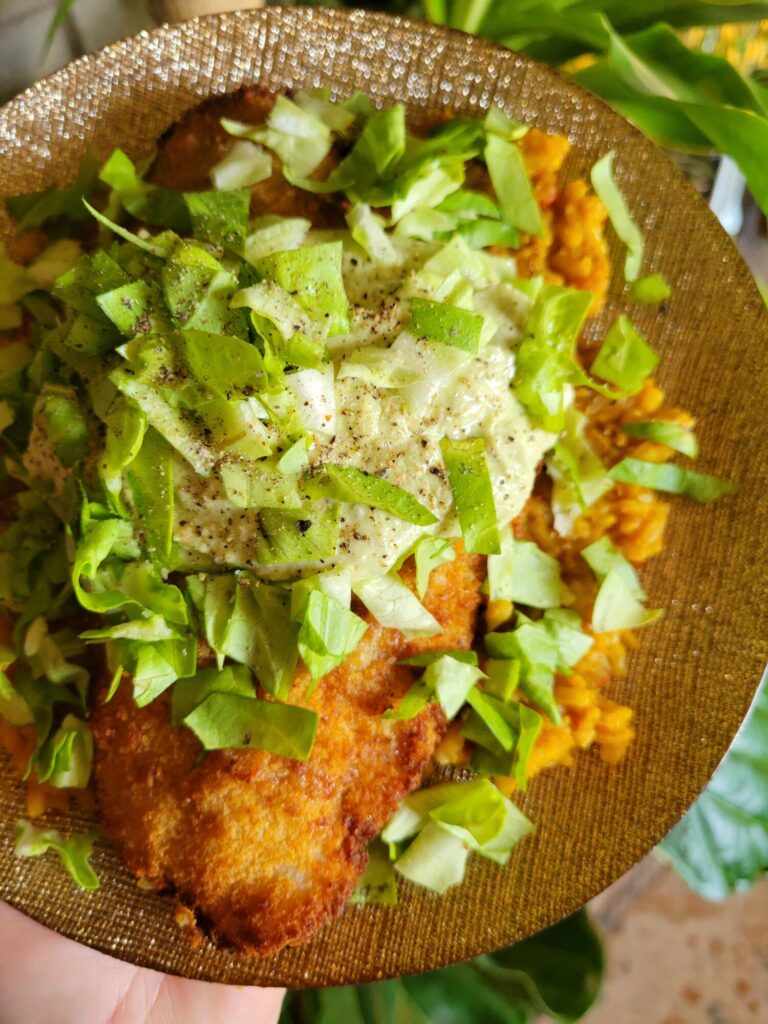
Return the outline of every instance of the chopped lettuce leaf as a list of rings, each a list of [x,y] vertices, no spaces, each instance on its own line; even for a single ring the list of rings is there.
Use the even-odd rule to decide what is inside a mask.
[[[333,558],[336,554],[340,530],[338,505],[322,506],[316,504],[306,506],[298,510],[262,509],[260,515],[261,536],[256,538],[256,557],[263,565],[270,565],[320,561]]]
[[[316,588],[309,594],[298,637],[298,647],[301,657],[315,682],[342,663],[357,647],[367,628],[366,623],[333,597]]]
[[[125,465],[124,473],[138,521],[136,525],[137,531],[142,537],[143,545],[150,557],[164,566],[169,566],[173,560],[173,532],[175,520],[175,502],[173,456],[172,448],[155,429],[145,430],[138,453]]]
[[[318,590],[335,600],[346,609],[351,608],[351,576],[346,572],[323,572],[295,581],[291,587],[291,618],[295,621],[301,622],[304,617],[310,595],[314,590]]]
[[[478,658],[476,652],[470,649],[438,649],[423,651],[398,660],[399,664],[421,667],[429,666],[443,657],[448,656],[457,661],[478,667]]]
[[[500,107],[492,106],[488,111],[483,122],[486,133],[496,134],[506,139],[517,141],[527,134],[529,130],[528,126],[506,114]]]
[[[177,672],[161,654],[156,645],[147,643],[141,643],[138,648],[136,662],[132,672],[133,696],[135,704],[139,707],[145,707],[153,701],[177,681]]]
[[[405,186],[391,204],[391,223],[396,223],[417,209],[430,209],[438,205],[449,195],[460,187],[464,180],[464,167],[462,162],[456,161],[440,162],[432,167],[428,163],[415,175],[408,175],[404,181]]]
[[[64,839],[56,830],[43,830],[24,820],[18,820],[14,832],[14,854],[20,858],[41,856],[49,850],[56,852],[65,868],[77,885],[82,889],[95,890],[99,888],[100,882],[90,863],[96,834],[78,835]]]
[[[32,724],[34,720],[34,716],[27,702],[17,691],[6,673],[5,669],[16,660],[16,652],[0,644],[0,656],[2,660],[2,667],[0,671],[0,717],[11,726],[22,726]]]
[[[262,144],[275,152],[283,163],[286,175],[301,177],[311,174],[319,165],[330,150],[332,142],[331,132],[327,124],[312,110],[298,105],[281,94],[277,99],[265,125],[251,125],[223,118],[220,125],[230,134],[240,138],[246,138]]]
[[[609,476],[615,481],[686,496],[703,503],[709,503],[721,497],[735,493],[737,485],[729,481],[713,476],[692,471],[670,463],[652,463],[632,458],[626,458],[609,470]]]
[[[297,477],[285,474],[269,463],[259,461],[254,463],[247,462],[223,464],[220,469],[220,476],[227,498],[236,508],[275,508],[300,510],[303,506],[303,499],[299,492]]]
[[[62,465],[67,468],[71,468],[85,457],[90,448],[92,433],[92,429],[82,409],[75,391],[58,387],[55,391],[50,388],[42,393],[38,409],[39,414],[45,426],[45,433]]]
[[[611,571],[615,570],[621,574],[634,597],[641,601],[645,599],[646,595],[635,569],[618,548],[611,541],[607,536],[599,539],[583,549],[581,554],[601,584]]]
[[[448,720],[454,719],[475,688],[476,683],[485,676],[476,665],[455,658],[449,654],[443,652],[443,656],[438,658],[427,666],[422,680],[423,684],[434,694]]]
[[[184,233],[190,229],[189,218],[181,193],[145,182],[136,166],[122,150],[116,148],[98,173],[100,180],[111,187],[125,210],[134,217],[148,223]]]
[[[555,529],[561,536],[567,536],[581,513],[592,505],[613,486],[613,482],[607,474],[607,470],[587,439],[585,433],[586,417],[571,406],[565,413],[562,434],[546,461],[547,470],[553,482],[552,502],[553,518]]]
[[[385,627],[400,630],[406,638],[435,635],[443,631],[440,623],[421,603],[413,592],[394,573],[383,576],[354,581],[352,585],[353,592],[359,597],[379,624]]]
[[[481,438],[454,440],[446,438],[441,441],[441,448],[457,511],[466,550],[471,553],[488,554],[499,554],[501,549],[496,512],[491,481],[485,454],[485,441]]]
[[[295,671],[298,654],[298,626],[290,620],[290,593],[274,586],[251,581],[246,584],[237,584],[234,589],[234,600],[219,648],[222,654],[241,664],[249,666],[262,687],[275,698],[282,699],[288,695]],[[221,619],[226,612],[220,606],[217,610]]]
[[[637,279],[641,269],[644,251],[644,242],[642,234],[632,217],[624,197],[614,178],[613,169],[614,152],[610,151],[593,165],[591,172],[591,182],[596,193],[606,208],[612,225],[616,233],[628,249],[624,268],[625,280],[630,281]]]
[[[420,539],[416,544],[413,551],[416,575],[416,587],[419,597],[423,599],[429,584],[429,578],[433,570],[444,564],[454,561],[456,555],[452,541],[437,537],[428,536]]]
[[[476,689],[467,694],[467,702],[503,751],[510,752],[515,746],[517,739],[517,721],[516,716],[511,724],[506,718],[511,709],[501,701],[488,694]]]
[[[324,437],[334,436],[336,429],[336,396],[333,364],[329,363],[321,369],[307,368],[294,373],[286,374],[284,382],[293,397],[297,414],[305,429],[311,433]]]
[[[340,466],[328,463],[324,465],[322,475],[312,486],[319,488],[318,493],[322,496],[345,502],[366,504],[374,508],[379,508],[405,521],[422,526],[432,525],[437,522],[437,517],[424,506],[409,492],[382,478],[350,466]]]
[[[641,389],[646,379],[658,364],[659,358],[644,338],[623,313],[614,323],[608,333],[591,367],[592,373],[618,386],[628,394],[634,394]]]
[[[520,686],[524,694],[547,714],[555,724],[560,724],[561,716],[553,695],[554,676],[558,663],[558,644],[543,624],[526,622],[510,633],[487,634],[485,644],[488,654],[494,658],[510,658],[520,662]]]
[[[138,280],[96,296],[96,301],[102,311],[124,337],[131,338],[142,331],[144,324],[148,322],[151,291],[145,281]]]
[[[479,351],[483,319],[481,315],[452,305],[416,297],[411,300],[411,324],[413,332],[418,336],[459,348],[474,354]]]
[[[95,524],[77,548],[72,569],[72,583],[75,594],[81,606],[86,610],[103,614],[134,603],[126,594],[107,585],[101,583],[99,571],[102,564],[112,553],[117,546],[133,540],[133,532],[131,523],[121,519],[107,519]],[[90,589],[84,589],[83,580],[89,584]]]
[[[253,264],[263,257],[275,253],[297,249],[302,245],[311,225],[311,221],[297,217],[284,217],[276,215],[263,215],[250,223],[244,251],[245,260]]]
[[[205,750],[232,749],[260,749],[289,758],[306,761],[311,753],[318,722],[318,713],[297,705],[262,700],[231,692],[213,692],[184,718],[184,723],[197,737]]]
[[[347,213],[346,218],[352,237],[364,250],[373,262],[382,265],[390,265],[397,262],[398,257],[395,249],[385,231],[383,219],[372,212],[371,207],[364,203],[357,203]]]
[[[261,147],[246,139],[236,141],[225,157],[212,168],[210,177],[215,189],[221,191],[243,189],[267,179],[272,175],[272,157]]]
[[[300,473],[306,469],[309,462],[308,443],[306,438],[300,438],[284,452],[277,462],[277,467],[280,472],[286,475],[296,474]]]
[[[249,668],[241,665],[231,665],[223,668],[205,668],[192,677],[178,681],[173,689],[171,697],[171,718],[174,725],[178,725],[213,693],[234,693],[246,697],[256,697]]]
[[[668,420],[631,421],[622,425],[622,431],[627,435],[659,443],[692,458],[698,456],[698,443],[693,431]]]
[[[236,576],[230,573],[204,578],[192,576],[186,576],[187,589],[195,606],[202,617],[203,633],[207,642],[216,655],[218,667],[222,669],[225,656],[224,647],[231,614],[234,606],[235,596],[235,589],[238,585]]]
[[[514,735],[512,748],[506,750],[477,711],[472,711],[465,724],[461,734],[478,745],[471,763],[472,768],[482,775],[489,776],[498,775],[512,777],[523,791],[527,788],[528,765],[532,749],[543,725],[543,719],[537,712],[523,704],[496,701],[491,706]]]
[[[507,529],[501,533],[501,553],[489,555],[487,569],[490,600],[506,600],[527,605],[536,608],[553,608],[562,604],[563,586],[560,576],[560,567],[557,560],[540,549],[535,543],[514,538],[511,530]]]
[[[437,822],[428,822],[416,838],[395,862],[395,870],[405,878],[438,894],[442,894],[463,881],[469,849],[462,839],[445,830]]]
[[[636,301],[646,304],[658,304],[669,298],[672,293],[672,289],[663,276],[658,273],[633,281],[630,288],[631,297]]]
[[[253,265],[260,278],[276,283],[293,295],[312,319],[326,319],[329,337],[349,332],[348,305],[342,274],[342,243],[338,241],[319,244],[285,252],[274,253],[256,260]]]
[[[240,255],[244,250],[250,201],[250,193],[247,189],[241,188],[224,192],[213,191],[184,193],[184,200],[190,214],[193,235],[195,239],[228,249]]]
[[[294,97],[294,102],[302,109],[310,113],[325,123],[329,129],[343,137],[347,136],[357,119],[354,111],[344,102],[334,102],[330,97],[329,89],[315,88],[310,90],[300,91]]]
[[[92,733],[87,724],[70,713],[65,717],[56,733],[48,739],[35,758],[35,767],[38,780],[57,788],[85,788],[90,778],[94,748]]]
[[[152,255],[159,257],[166,257],[170,250],[170,245],[166,242],[152,242],[129,231],[111,220],[104,214],[98,211],[83,199],[83,204],[90,214],[101,224],[124,240],[134,245]]]
[[[541,211],[533,193],[521,150],[518,144],[492,132],[486,136],[485,159],[503,219],[509,225],[536,236],[541,234],[543,227]]]
[[[511,701],[519,685],[520,671],[520,663],[512,659],[500,659],[488,658],[485,665],[485,670],[487,677],[484,688],[489,695],[505,702]]]
[[[646,609],[637,597],[633,587],[629,582],[624,568],[620,565],[615,565],[607,574],[602,582],[595,601],[592,616],[592,629],[597,633],[639,628],[657,621],[663,614],[661,609],[651,610]]]
[[[121,397],[117,397],[105,416],[107,428],[104,453],[99,462],[99,474],[110,505],[114,512],[121,516],[126,513],[122,497],[123,471],[136,457],[141,449],[147,427],[146,417],[141,410]]]
[[[350,905],[378,905],[393,906],[398,905],[396,879],[394,868],[389,858],[387,850],[381,840],[377,839],[368,846],[368,862],[365,870],[358,882],[350,899]]]

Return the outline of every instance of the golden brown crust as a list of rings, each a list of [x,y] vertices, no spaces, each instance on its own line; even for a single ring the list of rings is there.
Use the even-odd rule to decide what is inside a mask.
[[[304,940],[344,907],[366,863],[366,844],[378,833],[404,796],[419,785],[446,726],[442,714],[434,705],[410,722],[384,720],[381,713],[398,702],[413,681],[413,670],[395,663],[399,657],[430,647],[469,647],[472,643],[484,567],[482,558],[463,555],[433,572],[425,603],[444,626],[442,635],[422,641],[406,641],[398,631],[384,629],[372,621],[356,653],[321,681],[308,704],[321,716],[311,759],[303,763],[259,751],[226,751],[211,753],[198,763],[200,747],[192,732],[170,725],[167,698],[140,710],[133,704],[127,679],[111,703],[99,707],[91,717],[97,749],[95,775],[102,825],[131,871],[163,887],[173,889],[217,942],[264,955]],[[291,699],[298,702],[306,691],[307,675],[300,672]]]

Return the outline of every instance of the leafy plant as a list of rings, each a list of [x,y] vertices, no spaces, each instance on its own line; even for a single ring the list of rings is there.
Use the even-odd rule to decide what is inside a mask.
[[[353,987],[292,992],[287,995],[279,1024],[455,1024],[527,1024],[539,1014],[545,1014],[561,1024],[570,1024],[581,1019],[596,1002],[601,986],[604,963],[601,942],[585,911],[580,911],[539,934],[496,953],[434,972]]]
[[[688,884],[708,899],[721,900],[733,891],[746,889],[761,876],[768,873],[768,676],[766,676],[750,712],[725,759],[698,800],[662,843],[661,849]]]

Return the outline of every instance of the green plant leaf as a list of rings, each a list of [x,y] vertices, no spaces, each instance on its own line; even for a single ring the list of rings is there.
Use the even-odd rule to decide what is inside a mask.
[[[733,891],[746,889],[768,871],[768,674],[764,679],[751,709],[729,751],[701,796],[661,844],[660,849],[669,859],[686,882],[707,899],[722,900]]]
[[[601,942],[585,911],[581,911],[525,941],[471,962],[420,975],[354,987],[290,992],[286,998],[279,1024],[453,1024],[528,1024],[541,1012],[562,1024],[579,1021],[595,1003],[600,989],[604,964]]]

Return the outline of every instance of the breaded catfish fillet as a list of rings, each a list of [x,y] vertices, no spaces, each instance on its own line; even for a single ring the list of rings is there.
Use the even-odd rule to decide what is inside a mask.
[[[468,648],[473,640],[485,559],[460,553],[455,561],[434,570],[424,602],[444,627],[442,635],[408,643],[399,632],[371,623],[358,649],[344,664],[321,680],[308,705],[321,716],[310,760],[304,763],[261,751],[224,751],[210,753],[198,764],[201,747],[189,729],[171,726],[167,699],[161,698],[142,710],[135,706],[126,680],[111,703],[98,707],[91,718],[96,744],[95,779],[103,830],[114,842],[126,865],[139,876],[176,892],[181,902],[193,910],[199,923],[219,943],[263,956],[302,941],[342,910],[366,864],[366,844],[378,833],[404,796],[419,785],[446,725],[441,710],[432,705],[411,721],[385,720],[381,713],[398,702],[414,680],[414,671],[395,660],[426,648]],[[290,699],[299,703],[309,680],[300,672]]]

